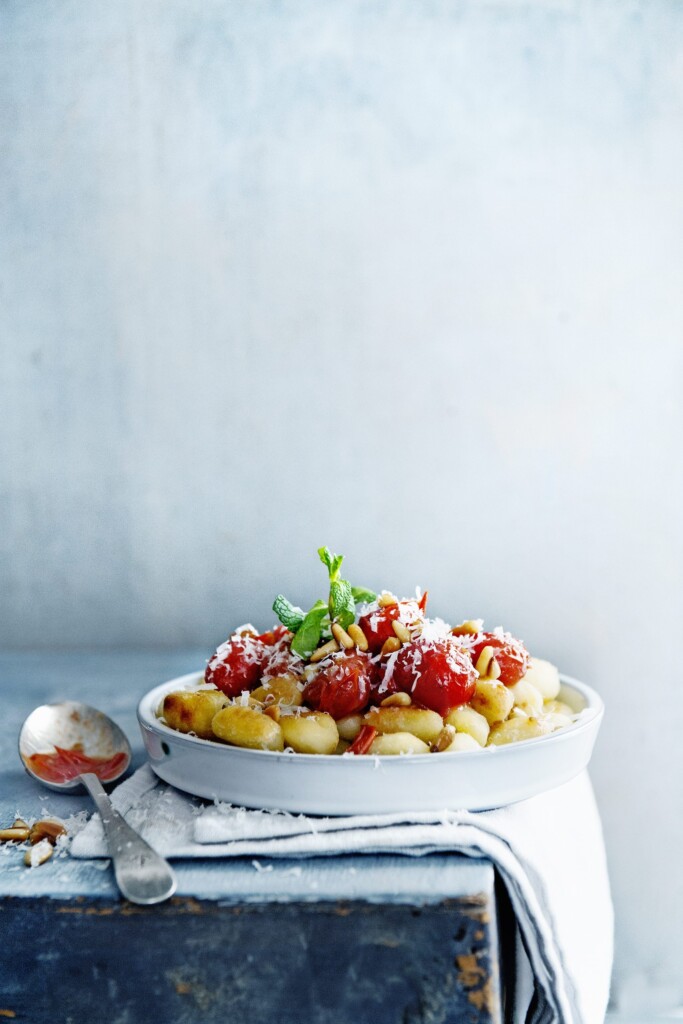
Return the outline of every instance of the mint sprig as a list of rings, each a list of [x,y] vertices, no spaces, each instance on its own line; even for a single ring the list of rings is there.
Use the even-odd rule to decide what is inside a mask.
[[[273,610],[282,624],[294,634],[290,650],[304,659],[308,658],[319,645],[321,640],[330,638],[332,623],[338,623],[346,630],[356,619],[356,604],[373,601],[377,594],[363,587],[352,587],[348,580],[343,579],[340,574],[344,556],[333,554],[328,547],[320,547],[317,553],[329,572],[329,594],[327,603],[319,599],[307,613],[280,594],[273,603]]]
[[[323,620],[328,616],[328,607],[324,602],[319,600],[306,614],[296,632],[291,644],[291,650],[302,658],[309,658],[320,642],[323,630]]]
[[[331,622],[338,622],[345,630],[355,619],[355,604],[350,583],[340,577],[340,573],[343,556],[332,554],[327,547],[321,547],[318,551],[319,557],[328,570],[330,585],[328,604]]]

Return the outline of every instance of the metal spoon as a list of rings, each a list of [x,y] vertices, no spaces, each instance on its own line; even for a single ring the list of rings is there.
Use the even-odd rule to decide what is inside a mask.
[[[84,772],[65,782],[55,782],[41,777],[28,760],[33,754],[53,753],[55,746],[68,750],[76,747],[89,756],[110,758],[120,753],[125,755],[120,768],[105,781],[116,781],[127,769],[131,759],[131,748],[125,735],[115,723],[99,710],[79,702],[66,701],[38,706],[24,722],[19,735],[19,753],[26,771],[40,783],[55,791],[70,791],[83,784],[91,795],[100,813],[117,883],[123,895],[133,903],[147,905],[154,904],[169,898],[176,890],[176,878],[169,864],[142,839],[113,807],[97,775],[91,772]]]

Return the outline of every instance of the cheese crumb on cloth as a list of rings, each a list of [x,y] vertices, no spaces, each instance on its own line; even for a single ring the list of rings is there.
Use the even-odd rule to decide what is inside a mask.
[[[590,781],[586,771],[563,786],[508,807],[482,812],[453,811],[332,818],[315,818],[206,803],[183,794],[158,780],[147,764],[113,791],[113,804],[158,852],[169,858],[244,857],[263,858],[301,858],[342,854],[388,853],[418,856],[447,851],[491,859],[506,887],[516,915],[519,931],[514,1020],[535,1024],[603,1024],[609,992],[613,946],[613,915],[601,825]],[[108,857],[100,819],[96,813],[72,842],[71,855],[78,858]]]

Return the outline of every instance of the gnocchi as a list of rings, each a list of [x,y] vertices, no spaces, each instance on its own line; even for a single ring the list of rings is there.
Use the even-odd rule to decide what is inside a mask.
[[[413,734],[426,744],[434,741],[442,731],[443,725],[443,719],[436,712],[411,706],[384,706],[377,708],[373,708],[365,715],[365,722],[376,729],[378,733],[383,734],[390,733]]]
[[[339,733],[335,721],[329,714],[318,712],[309,711],[301,714],[294,714],[282,717],[280,723],[285,742],[290,747],[296,752],[310,754],[331,754],[335,752],[339,741]]]
[[[328,571],[330,586],[329,601],[319,601],[306,613],[279,594],[273,606],[281,623],[261,635],[251,626],[240,627],[213,653],[199,688],[167,693],[157,713],[171,729],[209,740],[251,749],[346,757],[470,752],[544,736],[571,725],[578,715],[563,699],[558,669],[549,662],[529,655],[523,643],[501,629],[485,630],[483,620],[467,619],[454,626],[426,615],[426,594],[400,599],[386,590],[377,595],[362,588],[340,588],[341,557],[322,547],[318,553]]]
[[[230,702],[221,691],[200,690],[196,692],[178,691],[168,694],[164,699],[161,711],[163,718],[170,727],[184,733],[193,733],[199,737],[206,739],[214,738],[212,724],[214,716]]]
[[[276,677],[265,682],[250,693],[250,699],[265,705],[273,704],[289,706],[301,706],[303,702],[302,689],[298,680],[292,676]]]
[[[492,679],[479,679],[470,703],[471,707],[487,720],[489,727],[507,719],[514,705],[514,696],[510,689],[502,683]]]
[[[480,750],[481,746],[473,736],[465,732],[455,734],[450,744],[444,748],[442,752],[473,751]]]
[[[480,747],[485,746],[490,732],[490,726],[485,716],[470,706],[464,706],[450,710],[445,719],[446,724],[454,727],[456,733],[470,735]]]
[[[215,737],[237,746],[265,750],[284,750],[284,730],[271,717],[261,713],[253,707],[233,706],[221,709],[212,720],[212,727]]]
[[[429,746],[421,739],[411,732],[394,732],[380,733],[373,742],[369,752],[375,755],[386,755],[425,754],[429,752]]]

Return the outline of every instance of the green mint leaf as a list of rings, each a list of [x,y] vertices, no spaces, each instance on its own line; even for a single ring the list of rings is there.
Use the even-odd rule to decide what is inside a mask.
[[[332,580],[330,587],[329,607],[331,620],[336,621],[345,629],[355,621],[355,603],[350,583],[342,579]]]
[[[327,546],[322,546],[324,547],[319,548],[317,552],[322,563],[331,571],[332,558],[333,558],[332,554]]]
[[[370,603],[376,600],[377,594],[371,590],[361,587],[354,587],[351,588],[353,597],[355,603]]]
[[[318,551],[319,558],[327,568],[329,575],[331,581],[337,580],[344,556],[334,554],[326,547],[321,547]]]
[[[292,641],[291,650],[303,658],[308,658],[318,646],[322,635],[323,621],[328,616],[328,607],[323,601],[317,601],[315,605],[307,612]]]
[[[294,605],[283,595],[279,594],[274,601],[272,608],[280,621],[285,627],[293,632],[297,631],[304,621],[305,615],[304,611],[300,608]]]

